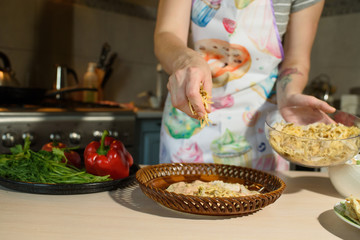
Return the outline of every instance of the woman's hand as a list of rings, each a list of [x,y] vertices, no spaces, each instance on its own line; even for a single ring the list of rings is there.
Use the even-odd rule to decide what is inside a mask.
[[[335,112],[336,109],[328,104],[328,103],[317,98],[313,96],[302,94],[293,94],[289,96],[287,96],[286,104],[280,105],[279,106],[280,109],[285,107],[292,106],[304,106],[309,107],[314,109],[318,109],[323,112],[326,113],[331,113]]]
[[[206,110],[203,104],[200,92],[200,86],[202,85],[204,90],[211,96],[212,81],[210,69],[206,61],[196,52],[188,47],[187,43],[190,23],[192,0],[186,0],[178,1],[170,0],[160,0],[159,3],[157,19],[154,36],[154,46],[155,54],[167,73],[170,75],[167,86],[170,93],[173,106],[184,112],[194,118],[202,118],[210,109]],[[192,106],[196,114],[192,114],[191,110],[189,106],[189,101]]]
[[[313,96],[302,94],[294,94],[287,97],[286,105],[279,106],[279,110],[284,119],[289,122],[305,125],[315,122],[323,122],[328,124],[334,122],[326,113],[332,113],[336,111],[336,109],[325,102]],[[286,107],[293,107],[291,106],[302,107],[306,107],[304,108],[295,109]]]
[[[182,111],[191,117],[198,119],[203,118],[211,109],[205,109],[200,92],[200,86],[203,86],[203,89],[211,96],[212,83],[211,72],[209,66],[205,60],[197,53],[189,49],[184,57],[183,55],[181,62],[177,64],[176,70],[170,75],[167,87],[170,93],[171,97],[172,105],[176,108]],[[191,104],[196,114],[193,114],[190,108],[189,103]]]

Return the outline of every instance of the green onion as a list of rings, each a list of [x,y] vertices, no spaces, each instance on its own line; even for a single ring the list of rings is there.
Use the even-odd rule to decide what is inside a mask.
[[[84,170],[78,169],[63,162],[64,154],[63,150],[59,149],[54,149],[53,153],[41,150],[36,152],[29,149],[30,141],[26,139],[23,147],[20,145],[11,148],[11,154],[0,154],[0,176],[7,179],[18,181],[36,183],[59,184],[78,184],[109,181],[112,180],[109,176],[96,176],[88,173]]]

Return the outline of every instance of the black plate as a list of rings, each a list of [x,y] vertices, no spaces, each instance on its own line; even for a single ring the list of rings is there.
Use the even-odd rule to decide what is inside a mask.
[[[93,183],[77,184],[53,184],[33,183],[23,182],[6,179],[0,177],[0,185],[1,185],[7,188],[23,192],[31,193],[44,194],[64,195],[93,193],[98,192],[114,190],[118,188],[123,188],[128,186],[135,181],[135,174],[140,168],[137,164],[133,164],[130,169],[130,174],[127,178],[110,181]]]

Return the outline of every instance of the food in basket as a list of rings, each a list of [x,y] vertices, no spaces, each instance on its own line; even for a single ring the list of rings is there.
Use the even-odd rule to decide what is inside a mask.
[[[340,161],[343,162],[351,158],[357,153],[360,146],[360,141],[358,137],[360,134],[360,128],[353,126],[348,127],[340,123],[333,123],[329,124],[321,123],[315,123],[307,125],[298,125],[291,123],[277,122],[272,127],[274,129],[269,131],[269,141],[274,150],[276,151],[285,158],[300,164],[319,166],[331,165]]]
[[[136,174],[136,178],[142,191],[150,198],[168,208],[183,212],[195,214],[219,216],[242,215],[255,212],[275,202],[282,194],[286,187],[285,182],[277,176],[251,168],[247,168],[229,165],[202,163],[164,163],[162,164],[147,166],[140,169]],[[220,180],[226,183],[237,183],[244,184],[250,190],[255,190],[260,193],[248,196],[232,197],[203,197],[174,193],[167,190],[170,184],[179,182],[188,183],[194,182],[196,180],[208,182]]]
[[[197,196],[206,197],[236,197],[254,195],[260,193],[257,191],[249,190],[246,186],[238,183],[226,183],[220,180],[210,181],[212,182],[207,182],[196,180],[191,183],[181,182],[175,183],[170,185],[166,190],[170,192],[175,192],[173,193],[180,194]]]
[[[353,196],[349,196],[351,197],[346,198],[345,205],[345,210],[344,215],[348,217],[355,222],[360,225],[360,199],[357,198]]]

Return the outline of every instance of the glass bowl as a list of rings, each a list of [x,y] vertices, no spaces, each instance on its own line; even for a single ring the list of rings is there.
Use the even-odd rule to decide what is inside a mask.
[[[354,115],[338,110],[331,114],[326,114],[319,110],[308,107],[287,107],[280,110],[271,111],[267,114],[265,124],[265,132],[271,146],[281,157],[295,164],[307,167],[326,167],[344,163],[352,158],[359,153],[360,145],[360,119]],[[285,132],[283,125],[291,124],[291,131]],[[311,136],[301,134],[301,129],[305,129],[308,133],[311,132]],[[351,129],[354,135],[345,137],[349,132]],[[315,128],[319,124],[323,124],[321,128]]]

